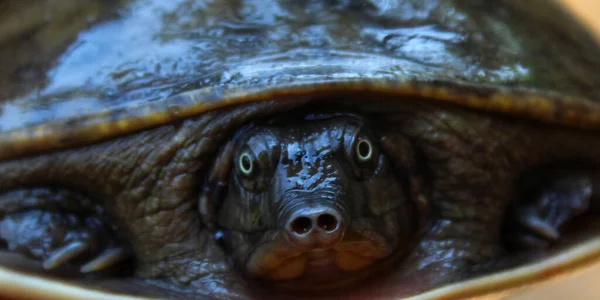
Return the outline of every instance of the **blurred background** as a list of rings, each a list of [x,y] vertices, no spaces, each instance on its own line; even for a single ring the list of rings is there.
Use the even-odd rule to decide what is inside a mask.
[[[600,38],[600,1],[596,0],[559,0],[559,2],[563,2],[567,6],[579,17],[589,26],[594,30]]]
[[[579,299],[583,300],[592,299],[600,299],[600,263],[581,273],[572,274],[561,279],[548,282],[538,287],[507,298],[511,300],[540,299],[550,299],[554,300],[565,299]],[[590,28],[600,40],[600,0],[558,0],[562,2]],[[544,0],[524,0],[527,1],[536,1],[542,4]]]

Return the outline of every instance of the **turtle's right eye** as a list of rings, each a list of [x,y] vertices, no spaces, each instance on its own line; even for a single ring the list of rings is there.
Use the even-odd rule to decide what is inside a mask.
[[[256,165],[254,156],[248,151],[243,151],[238,157],[238,171],[241,175],[249,177],[253,175],[255,171],[255,167]]]
[[[265,188],[269,181],[270,174],[269,154],[250,145],[246,145],[238,152],[234,158],[234,162],[238,180],[243,187],[245,189],[252,192],[258,192]]]
[[[241,144],[235,153],[232,160],[233,166],[233,171],[235,171],[238,182],[247,190],[251,192],[259,192],[268,186],[279,158],[279,146],[273,135],[268,132],[251,132],[250,137]]]

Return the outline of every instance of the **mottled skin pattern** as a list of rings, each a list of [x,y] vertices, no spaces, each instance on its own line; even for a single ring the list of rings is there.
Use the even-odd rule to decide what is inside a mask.
[[[352,107],[371,121],[374,134],[381,137],[380,143],[397,167],[405,164],[404,152],[392,151],[401,144],[398,139],[408,138],[415,150],[416,163],[412,179],[420,194],[430,205],[427,229],[405,258],[399,261],[392,272],[373,283],[349,290],[353,296],[368,295],[378,288],[380,293],[401,295],[470,276],[470,270],[485,262],[502,261],[504,249],[501,239],[502,221],[507,205],[518,196],[514,186],[520,172],[534,166],[552,163],[585,161],[588,165],[600,163],[596,150],[600,145],[594,133],[540,126],[533,127],[528,123],[449,107],[443,108],[433,105],[388,102],[383,106],[349,98],[343,103],[333,102],[342,107]],[[210,159],[239,126],[258,117],[289,109],[300,103],[282,102],[264,102],[221,112],[212,113],[174,125],[161,127],[96,145],[0,163],[1,191],[31,187],[56,186],[77,190],[102,203],[127,242],[131,244],[137,263],[136,276],[166,283],[176,291],[218,295],[249,295],[245,284],[226,260],[223,252],[203,227],[197,209],[197,200],[202,189],[203,175],[210,167]]]
[[[62,186],[86,192],[91,198],[101,201],[133,248],[139,266],[137,271],[145,277],[162,278],[169,282],[192,283],[186,289],[200,288],[204,279],[210,279],[208,285],[222,274],[226,277],[236,277],[229,274],[230,269],[225,263],[222,251],[215,246],[211,236],[202,232],[203,227],[196,208],[196,200],[201,187],[199,174],[219,146],[218,142],[226,133],[221,131],[223,126],[240,126],[243,122],[271,111],[274,103],[266,103],[250,109],[241,109],[227,113],[225,118],[219,114],[208,114],[194,121],[185,121],[177,126],[162,127],[130,138],[117,139],[113,142],[74,151],[68,151],[45,158],[38,157],[29,162],[15,161],[2,166],[2,174],[13,174],[17,165],[25,166],[25,173],[9,178],[2,177],[2,191],[11,187],[44,186]],[[199,290],[204,293],[212,293],[211,289],[204,287]],[[81,165],[83,161],[96,162],[87,166]],[[55,172],[64,172],[65,176],[59,176]]]

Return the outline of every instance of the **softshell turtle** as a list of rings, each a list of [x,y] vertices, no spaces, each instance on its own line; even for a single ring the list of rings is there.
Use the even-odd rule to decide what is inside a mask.
[[[64,1],[3,1],[0,25],[0,84],[0,200],[1,292],[12,297],[107,298],[109,293],[164,298],[340,297],[344,298],[385,297],[455,298],[482,295],[530,284],[599,260],[598,230],[600,145],[599,50],[596,41],[556,4],[519,1],[340,0],[336,1],[192,0]]]

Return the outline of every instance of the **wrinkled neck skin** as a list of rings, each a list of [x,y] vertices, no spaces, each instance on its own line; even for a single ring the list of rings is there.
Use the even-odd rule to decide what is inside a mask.
[[[352,116],[337,116],[303,120],[289,124],[256,126],[239,136],[232,157],[232,167],[227,193],[219,210],[218,223],[222,230],[224,243],[238,267],[249,277],[273,285],[306,290],[329,288],[351,282],[375,272],[385,260],[388,266],[392,254],[407,251],[410,238],[414,232],[409,203],[400,178],[394,171],[385,154],[379,150],[378,141],[363,120]]]

